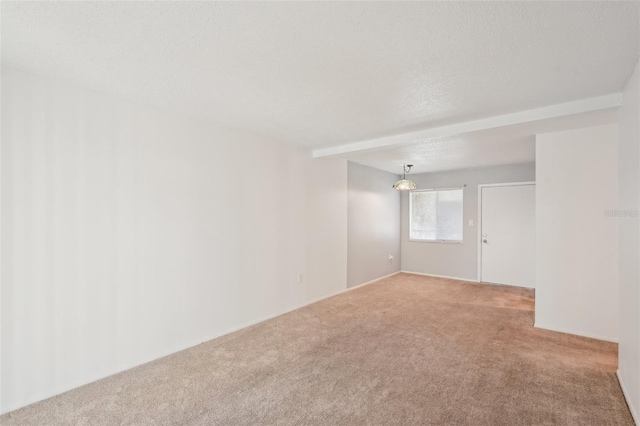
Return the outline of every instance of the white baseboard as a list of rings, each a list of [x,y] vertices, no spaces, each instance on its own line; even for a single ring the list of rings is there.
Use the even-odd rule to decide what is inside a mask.
[[[617,338],[608,337],[587,333],[583,333],[557,327],[549,326],[535,322],[533,327],[537,328],[557,332],[579,336],[599,340],[615,343],[619,343]]]
[[[196,345],[207,342],[216,338],[224,336],[232,333],[280,316],[294,311],[321,301],[362,287],[376,282],[400,273],[400,271],[388,275],[348,288],[343,289],[302,303],[274,314],[266,316],[237,327],[233,328],[222,333],[205,339],[180,350],[183,350]]]
[[[616,370],[616,375],[629,409],[636,425],[640,425],[640,418],[635,410],[635,408],[632,404],[625,386],[620,374],[620,370]]]
[[[258,324],[266,321],[294,311],[313,304],[332,297],[354,290],[400,273],[399,271],[349,288],[348,288],[334,292],[324,296],[310,300],[286,309],[275,314],[269,315],[234,328],[228,330],[220,334],[210,337],[191,345],[177,351],[187,349],[198,344],[204,343],[209,341]]]
[[[432,274],[403,270],[399,272],[410,274],[425,276],[437,278],[451,279],[453,280],[464,281],[468,282],[479,283],[479,280],[469,279],[464,278],[449,276]]]
[[[347,287],[347,291],[373,283],[395,275],[403,271],[397,271],[390,274],[377,278],[367,282],[356,285],[352,287]],[[341,293],[336,293],[339,294]]]
[[[106,374],[98,375],[94,376],[87,380],[79,382],[61,389],[53,393],[42,394],[30,399],[26,404],[21,404],[14,406],[4,407],[4,409],[0,409],[0,415],[5,414],[18,409],[44,400],[63,393],[94,382],[120,373],[154,361],[212,340],[280,316],[321,301],[376,282],[400,273],[400,271],[348,288],[317,298],[302,303],[278,312],[224,331],[215,334],[202,339],[202,338],[184,345],[177,346],[165,352],[155,354],[151,357],[140,362],[134,362],[116,369]]]

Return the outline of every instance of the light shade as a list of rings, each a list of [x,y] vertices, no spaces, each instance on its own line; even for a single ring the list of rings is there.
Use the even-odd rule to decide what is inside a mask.
[[[396,182],[393,186],[394,189],[399,190],[412,190],[416,189],[416,184],[412,181],[405,178],[403,178]]]
[[[416,189],[416,185],[413,181],[406,179],[406,173],[409,173],[413,165],[403,165],[403,174],[402,179],[398,180],[393,186],[394,189],[399,190],[412,190]]]

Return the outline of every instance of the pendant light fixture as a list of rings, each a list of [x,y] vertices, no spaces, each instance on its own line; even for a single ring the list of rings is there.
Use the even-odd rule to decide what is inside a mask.
[[[412,190],[416,189],[416,185],[413,181],[406,179],[406,173],[409,173],[413,165],[403,165],[403,175],[402,179],[398,180],[393,186],[394,189],[403,191],[406,190]]]

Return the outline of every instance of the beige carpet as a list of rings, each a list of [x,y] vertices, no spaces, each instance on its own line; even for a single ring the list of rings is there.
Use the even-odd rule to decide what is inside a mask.
[[[533,328],[533,292],[523,289],[467,283],[403,274],[372,284],[80,388],[0,417],[0,425],[43,425],[66,424],[108,425],[126,424],[195,425],[303,424],[308,425],[400,424],[497,425],[633,425],[632,420],[614,373],[617,365],[617,345]]]

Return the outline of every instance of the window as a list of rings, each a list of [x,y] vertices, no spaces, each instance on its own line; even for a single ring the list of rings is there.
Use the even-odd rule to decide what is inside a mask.
[[[463,236],[463,189],[443,189],[441,190],[425,190],[411,191],[410,196],[410,240],[452,242],[462,242]]]

